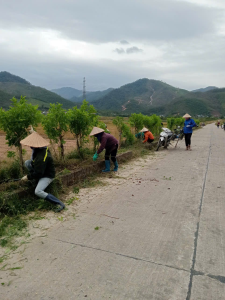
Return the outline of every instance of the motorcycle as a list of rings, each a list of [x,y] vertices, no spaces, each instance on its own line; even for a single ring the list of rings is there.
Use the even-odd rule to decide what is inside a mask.
[[[176,126],[178,127],[176,128],[173,133],[170,129],[166,128],[162,128],[162,132],[160,133],[160,137],[157,146],[156,151],[158,151],[160,147],[162,147],[166,148],[170,145],[173,140],[177,139],[176,148],[178,141],[183,139],[184,135],[183,129],[180,129],[180,126]]]
[[[176,126],[178,127],[174,130],[174,134],[177,136],[174,138],[177,138],[181,140],[183,139],[184,135],[183,129],[180,129],[180,126]]]
[[[160,147],[168,148],[167,147],[169,146],[170,142],[176,138],[176,136],[170,129],[166,128],[162,128],[162,133],[161,131],[160,136],[157,146],[156,151],[158,151]]]

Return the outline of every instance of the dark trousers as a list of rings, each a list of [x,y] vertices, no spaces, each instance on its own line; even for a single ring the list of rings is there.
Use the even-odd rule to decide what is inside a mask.
[[[115,149],[114,147],[113,150],[109,149],[106,149],[105,154],[105,160],[109,160],[111,154],[111,158],[112,162],[116,162],[116,157],[118,148],[118,144]]]
[[[149,138],[147,142],[150,143],[151,143],[155,140],[153,139],[151,139]]]
[[[185,141],[186,147],[190,145],[191,145],[191,139],[192,133],[189,133],[185,134]]]

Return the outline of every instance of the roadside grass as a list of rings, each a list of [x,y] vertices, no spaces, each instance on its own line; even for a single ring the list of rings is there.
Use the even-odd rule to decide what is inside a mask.
[[[24,197],[20,198],[15,194],[8,191],[3,191],[5,192],[0,192],[0,246],[9,248],[11,250],[16,250],[17,246],[14,242],[16,237],[25,235],[28,223],[31,220],[39,220],[44,218],[41,212],[50,210],[55,207],[49,202],[42,199],[37,199],[34,194]],[[58,194],[63,192],[62,190],[62,186],[59,180],[55,179],[51,184],[46,190],[47,192],[58,196]]]
[[[8,253],[17,249],[23,242],[16,242],[16,238],[28,235],[27,228],[30,220],[39,220],[45,218],[42,213],[51,210],[54,206],[50,203],[42,199],[37,199],[35,195],[33,194],[20,198],[13,193],[19,188],[24,189],[30,188],[36,186],[36,182],[29,181],[24,183],[9,183],[0,185],[0,247],[5,249],[4,255],[0,256],[0,264],[8,257]],[[84,159],[80,158],[76,150],[73,151],[66,156],[65,162],[60,162],[56,161],[56,166],[58,171],[58,175],[68,174],[73,170],[77,168],[93,162],[93,150],[85,148],[83,149]],[[97,186],[106,186],[108,183],[100,179],[105,178],[105,174],[97,174],[91,175],[73,186],[73,192],[78,195],[81,188],[94,188]],[[134,158],[139,157],[143,157],[147,155],[154,155],[154,148],[150,151],[147,145],[142,145],[141,141],[136,141],[133,145],[129,146],[122,145],[122,146],[118,153],[122,153],[132,149]],[[21,176],[18,162],[13,160],[13,163],[5,166],[0,172],[0,179],[9,178],[17,178]],[[57,198],[59,194],[66,193],[68,190],[62,187],[60,180],[56,178],[46,190],[49,193],[53,193]],[[69,198],[66,203],[68,206],[79,200],[80,199],[76,196]],[[111,172],[110,177],[117,177],[119,176]],[[63,216],[58,216],[59,221],[64,221]]]

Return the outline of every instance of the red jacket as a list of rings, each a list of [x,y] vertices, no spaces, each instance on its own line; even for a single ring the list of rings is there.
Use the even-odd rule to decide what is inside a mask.
[[[101,140],[101,144],[97,152],[97,154],[100,154],[104,149],[108,149],[113,150],[117,147],[118,143],[118,140],[110,134],[104,132],[102,135]]]
[[[145,137],[145,140],[142,142],[145,143],[149,140],[148,139],[154,140],[154,138],[153,134],[149,131],[148,131],[144,133]]]

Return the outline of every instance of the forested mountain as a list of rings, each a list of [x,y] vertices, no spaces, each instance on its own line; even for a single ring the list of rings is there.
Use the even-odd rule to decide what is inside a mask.
[[[91,103],[91,102],[96,101],[102,98],[108,94],[113,90],[113,88],[109,88],[109,89],[101,91],[90,92],[86,92],[86,100]],[[83,94],[79,97],[74,97],[70,99],[71,101],[76,102],[82,102],[83,100]]]
[[[100,111],[104,112],[109,111],[126,115],[135,112],[141,112],[147,114],[151,114],[153,113],[165,115],[181,115],[187,112],[193,115],[214,115],[216,116],[225,115],[225,89],[211,89],[207,92],[189,92],[189,91],[173,87],[163,82],[155,80],[151,80],[144,78],[123,86],[117,89],[115,89],[99,100],[93,102],[94,106]]]
[[[62,87],[62,88],[50,90],[53,92],[73,102],[82,102],[83,100],[83,92],[82,90],[78,90],[74,88],[68,87]],[[98,100],[106,95],[114,89],[110,88],[109,89],[101,91],[86,91],[86,99],[88,102],[92,102]]]
[[[218,89],[218,87],[212,86],[207,86],[209,87],[197,89],[192,91],[193,92],[206,92],[214,89]]]
[[[9,97],[8,100],[8,106],[11,104],[9,100],[13,97],[20,98],[21,95],[26,96],[28,101],[33,104],[38,104],[42,108],[48,108],[51,103],[58,103],[56,102],[62,103],[65,108],[70,108],[74,106],[74,103],[61,97],[58,95],[43,88],[35,86],[31,84],[24,79],[6,72],[0,72],[0,91],[6,93],[4,97],[0,97],[0,107],[4,106],[3,105],[3,100],[5,108],[6,108],[5,97]]]
[[[30,85],[30,83],[24,79],[18,76],[17,76],[5,71],[1,71],[3,72],[0,72],[0,82],[4,83],[6,82],[10,83],[9,82],[19,83],[26,84]]]
[[[50,90],[53,92],[57,94],[66,99],[73,101],[73,100],[70,99],[74,97],[78,97],[82,96],[83,92],[82,90],[74,89],[76,88],[66,87],[62,87],[62,88]]]
[[[0,90],[0,108],[2,107],[3,109],[7,109],[9,106],[10,105],[10,101],[9,101],[12,97],[10,94],[6,93],[5,92]]]
[[[200,115],[225,116],[225,88],[209,87],[190,92],[186,90],[173,87],[161,81],[151,80],[144,78],[116,89],[110,89],[103,91],[91,92],[87,92],[86,96],[86,100],[93,104],[97,109],[100,114],[104,113],[129,115],[134,112],[137,113],[141,112],[145,114],[151,114],[155,113],[161,115],[182,115],[187,112],[194,116]],[[0,107],[7,109],[11,103],[9,100],[14,96],[18,98],[22,95],[27,97],[28,101],[33,104],[38,104],[41,109],[48,109],[50,103],[54,103],[58,102],[63,104],[64,108],[70,108],[77,104],[41,87],[34,86],[24,79],[6,72],[0,72]],[[82,91],[70,88],[56,89],[65,95],[64,96],[68,97],[75,92],[82,95],[72,98],[79,106],[83,99]]]
[[[188,96],[189,92],[185,90],[173,87],[167,84],[160,81],[155,80],[151,80],[144,78],[123,86],[117,89],[115,89],[105,96],[99,100],[92,103],[98,108],[104,110],[108,110],[133,112],[134,110],[145,111],[161,105],[167,105],[171,101],[176,98],[183,96]]]

